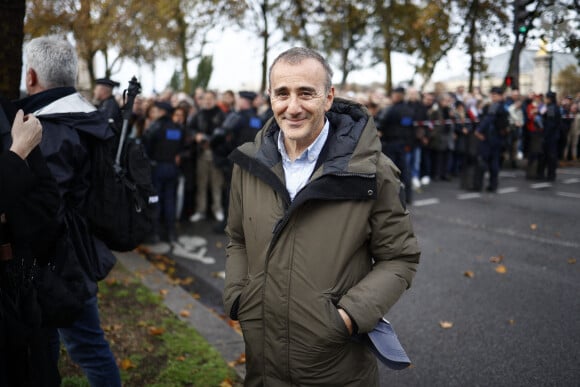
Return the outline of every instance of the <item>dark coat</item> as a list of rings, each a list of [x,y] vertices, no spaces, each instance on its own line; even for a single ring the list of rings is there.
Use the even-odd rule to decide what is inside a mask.
[[[0,122],[0,213],[5,214],[7,222],[1,231],[0,237],[11,244],[13,255],[12,260],[0,262],[0,386],[58,386],[60,382],[58,371],[49,350],[47,331],[41,327],[42,316],[36,296],[36,290],[32,283],[33,261],[41,262],[47,259],[54,250],[54,243],[60,231],[56,216],[60,201],[57,185],[46,165],[38,147],[32,151],[26,160],[7,150],[11,141],[9,121]]]
[[[121,110],[114,96],[110,96],[99,104],[97,108],[108,120],[112,120],[112,122],[116,130],[120,133],[121,129],[122,129],[123,119],[122,115]]]
[[[94,295],[97,291],[95,272],[107,272],[114,264],[115,258],[105,244],[92,235],[84,214],[85,202],[90,185],[90,161],[85,135],[102,139],[109,138],[113,133],[105,117],[73,88],[63,87],[48,90],[17,101],[17,106],[23,109],[25,113],[33,113],[38,117],[43,126],[44,133],[40,148],[50,170],[57,182],[60,195],[63,199],[58,214],[58,220],[66,225],[79,260],[83,267],[86,281],[90,294]]]

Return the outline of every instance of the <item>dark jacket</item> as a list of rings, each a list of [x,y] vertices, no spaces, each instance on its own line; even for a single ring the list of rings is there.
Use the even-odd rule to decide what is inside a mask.
[[[330,123],[329,135],[309,182],[291,202],[284,181],[284,172],[277,144],[280,129],[274,120],[267,122],[254,141],[237,148],[231,155],[234,164],[227,231],[230,241],[227,247],[226,276],[224,294],[225,311],[230,317],[240,321],[246,345],[246,386],[378,386],[377,362],[366,346],[350,338],[337,309],[342,308],[349,314],[361,333],[369,332],[410,285],[419,259],[419,250],[408,214],[399,196],[401,186],[396,167],[382,152],[376,128],[365,107],[337,98],[326,116]]]
[[[382,135],[381,140],[382,144],[396,142],[411,146],[415,137],[413,122],[413,117],[414,113],[410,106],[403,101],[398,102],[390,106],[378,124],[378,128]]]
[[[57,386],[61,384],[56,365],[52,361],[52,356],[49,352],[48,336],[41,326],[42,314],[36,296],[36,289],[32,281],[37,268],[36,263],[41,264],[49,258],[54,250],[54,242],[60,232],[57,217],[60,199],[56,183],[46,165],[38,147],[34,149],[24,161],[14,153],[7,150],[11,142],[10,132],[12,117],[5,117],[0,109],[0,183],[0,213],[5,215],[7,223],[0,226],[0,241],[10,243],[13,259],[6,261],[0,261],[0,386]]]
[[[122,129],[123,118],[122,115],[121,110],[114,96],[111,96],[106,99],[102,101],[97,107],[100,112],[109,120],[111,119],[115,129],[120,133]]]
[[[153,122],[143,136],[143,140],[147,154],[152,161],[168,163],[175,163],[176,155],[181,155],[184,151],[186,146],[185,131],[179,124],[174,123],[169,115],[164,115]]]
[[[25,113],[32,113],[38,117],[43,126],[44,133],[40,148],[50,170],[57,182],[62,202],[58,214],[58,220],[66,225],[79,260],[84,269],[87,285],[91,294],[97,294],[96,273],[107,272],[114,265],[115,257],[103,243],[92,235],[84,214],[85,200],[91,184],[89,177],[91,168],[87,144],[89,136],[104,139],[111,137],[113,133],[105,117],[73,88],[63,87],[48,90],[17,101],[17,106],[23,109]]]

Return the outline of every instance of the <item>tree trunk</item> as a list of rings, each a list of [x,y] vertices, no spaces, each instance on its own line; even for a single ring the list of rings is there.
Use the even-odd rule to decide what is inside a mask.
[[[268,8],[268,0],[264,0],[261,6],[262,16],[264,25],[264,29],[262,33],[263,45],[262,73],[262,79],[260,89],[260,93],[264,93],[267,87],[268,60],[269,33],[268,18],[267,19],[269,9]]]
[[[386,72],[385,87],[385,91],[389,94],[391,93],[392,89],[392,69],[391,56],[390,41],[389,41],[385,43],[385,47],[383,49],[383,58],[385,65]]]
[[[519,76],[520,70],[519,66],[521,49],[525,46],[525,34],[523,37],[522,41],[520,42],[519,36],[516,35],[516,39],[510,56],[509,65],[506,75],[503,82],[503,87],[507,86],[505,81],[508,75],[512,77],[512,83],[510,87],[513,89],[519,89]]]
[[[22,50],[24,30],[25,0],[0,0],[0,6],[3,12],[0,12],[0,34],[3,38],[3,42],[0,46],[0,83],[0,95],[9,99],[16,99],[20,97],[20,85],[22,66]]]

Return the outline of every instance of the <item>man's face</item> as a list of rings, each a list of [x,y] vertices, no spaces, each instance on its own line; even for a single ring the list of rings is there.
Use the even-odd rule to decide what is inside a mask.
[[[501,102],[503,99],[503,95],[498,93],[491,93],[491,98],[492,102],[496,103],[497,102]]]
[[[206,92],[203,97],[201,103],[201,108],[209,110],[215,107],[216,103],[215,97],[213,93],[209,92]]]
[[[106,86],[99,84],[97,84],[94,89],[94,91],[93,96],[95,100],[101,101],[107,98],[109,94],[109,88]]]
[[[306,59],[297,64],[290,64],[286,62],[278,62],[272,69],[270,91],[272,109],[276,120],[284,135],[285,142],[293,142],[300,148],[306,148],[312,144],[323,128],[325,120],[325,112],[329,110],[334,98],[334,87],[326,93],[325,88],[326,73],[322,65],[314,59]]]

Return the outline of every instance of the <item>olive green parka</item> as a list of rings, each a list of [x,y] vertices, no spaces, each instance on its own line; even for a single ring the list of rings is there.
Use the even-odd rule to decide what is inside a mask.
[[[227,314],[241,323],[246,349],[246,386],[378,386],[377,362],[369,349],[350,335],[336,308],[343,308],[355,323],[358,333],[369,332],[410,285],[418,263],[420,253],[407,211],[401,201],[401,186],[395,165],[383,154],[375,125],[365,108],[353,102],[336,99],[326,116],[330,123],[329,135],[309,182],[291,201],[285,186],[283,165],[276,145],[280,129],[273,119],[266,123],[253,142],[241,146],[229,156],[234,162],[227,233],[230,240],[227,251],[224,303]]]

